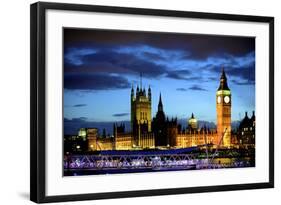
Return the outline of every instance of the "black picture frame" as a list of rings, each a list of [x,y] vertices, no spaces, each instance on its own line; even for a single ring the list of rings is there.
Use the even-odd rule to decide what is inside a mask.
[[[31,5],[30,10],[30,62],[31,66],[30,75],[30,163],[30,200],[39,203],[84,200],[91,200],[117,198],[149,196],[206,192],[212,192],[238,190],[268,188],[274,188],[274,18],[261,16],[237,15],[181,11],[163,10],[136,8],[115,7],[90,5],[75,4],[55,3],[39,2]],[[166,17],[178,17],[183,18],[206,19],[237,21],[258,22],[267,23],[269,27],[269,109],[269,182],[232,185],[209,186],[186,188],[176,188],[152,190],[129,191],[123,192],[96,193],[53,196],[46,196],[46,192],[45,188],[46,184],[45,145],[46,147],[45,138],[46,131],[45,124],[45,117],[46,95],[45,91],[46,85],[45,78],[46,70],[45,65],[46,61],[45,56],[45,43],[46,33],[45,29],[46,21],[46,9],[74,11],[96,12],[107,13],[116,13]]]

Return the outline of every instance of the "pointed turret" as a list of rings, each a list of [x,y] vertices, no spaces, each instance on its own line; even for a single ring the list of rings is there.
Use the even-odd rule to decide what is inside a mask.
[[[137,96],[139,96],[139,90],[140,92],[139,87],[137,84],[136,95]]]
[[[187,124],[188,128],[191,130],[196,130],[198,127],[197,120],[194,116],[194,113],[192,113],[191,117],[188,119]]]
[[[251,120],[255,121],[255,111],[253,111],[252,114]]]
[[[134,98],[134,89],[132,84],[131,93],[131,99],[133,102]]]
[[[142,73],[140,73],[140,90],[142,90]]]
[[[163,106],[162,102],[161,93],[160,94],[158,106],[158,111],[163,111]]]
[[[151,91],[147,91],[150,95],[150,97],[148,97],[145,87],[142,83],[142,73],[140,73],[140,77],[138,85],[136,86],[136,90],[135,95],[133,89],[131,91],[131,96],[133,96],[131,102],[131,128],[133,136],[137,146],[139,146],[139,140],[140,134],[144,133],[151,132],[151,122],[152,124],[151,115]],[[122,127],[125,131],[125,125],[123,122]]]
[[[148,93],[148,98],[150,102],[151,100],[151,89],[149,84]]]
[[[241,122],[240,121],[239,129],[241,129],[243,127],[248,127],[252,124],[250,118],[248,116],[248,112],[245,112],[245,116]]]
[[[222,71],[220,79],[220,84],[218,90],[230,90],[227,83],[227,79],[224,69],[224,67],[222,67]]]

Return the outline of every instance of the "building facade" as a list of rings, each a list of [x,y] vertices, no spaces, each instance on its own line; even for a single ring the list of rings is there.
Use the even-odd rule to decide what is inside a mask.
[[[140,86],[141,87],[137,86],[135,94],[134,89],[132,86],[131,93],[131,126],[132,134],[134,138],[135,145],[137,146],[141,146],[141,135],[143,134],[147,134],[151,132],[151,126],[152,122],[151,117],[152,114],[151,109],[152,109],[151,104],[151,89],[149,86],[147,94],[145,88],[142,88],[142,84],[140,82]]]
[[[226,147],[230,147],[231,145],[231,96],[231,92],[228,86],[227,82],[227,78],[224,69],[222,69],[222,73],[220,79],[220,84],[218,89],[216,93],[216,102],[217,122],[217,138],[216,138],[214,143],[216,144],[220,144]]]
[[[244,148],[255,148],[255,128],[256,124],[255,119],[255,112],[253,111],[251,118],[248,117],[248,113],[246,112],[245,111],[245,115],[240,124],[238,130],[238,139],[240,146],[242,146]]]
[[[198,129],[198,123],[196,117],[195,119],[193,112],[190,118],[189,117],[187,124],[188,122],[188,128],[189,130],[193,130],[194,131]]]
[[[153,126],[153,133],[155,137],[155,145],[159,147],[160,146],[166,146],[170,143],[168,143],[169,139],[168,132],[168,119],[166,119],[166,118],[163,107],[162,98],[160,93],[160,95],[158,105],[158,109],[156,115],[153,119],[152,128]]]
[[[131,131],[126,133],[125,124],[120,124],[114,123],[113,128],[113,136],[98,136],[98,129],[94,128],[83,128],[79,130],[79,139],[83,142],[88,141],[87,151],[110,150],[150,149],[158,148],[162,147],[167,148],[182,148],[198,146],[212,145],[216,147],[220,146],[226,148],[241,146],[253,147],[255,144],[255,114],[250,118],[245,113],[245,118],[241,121],[238,132],[233,133],[231,126],[231,103],[232,105],[231,92],[227,83],[227,78],[224,69],[222,69],[219,86],[216,92],[217,129],[210,129],[205,126],[199,128],[198,121],[193,112],[190,118],[186,120],[186,128],[182,129],[182,125],[178,122],[177,118],[169,118],[165,115],[162,97],[160,92],[157,113],[152,120],[152,109],[151,105],[152,101],[152,92],[149,86],[147,94],[141,83],[136,88],[136,93],[133,86],[131,90]],[[76,143],[74,146],[68,144],[68,147],[77,147]],[[73,139],[72,135],[69,139]]]

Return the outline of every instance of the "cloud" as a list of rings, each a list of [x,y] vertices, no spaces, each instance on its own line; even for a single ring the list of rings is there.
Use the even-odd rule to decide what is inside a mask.
[[[180,80],[188,80],[191,75],[191,72],[188,70],[175,70],[167,72],[166,77],[167,77]]]
[[[166,71],[166,67],[162,65],[157,64],[152,61],[138,57],[136,55],[129,53],[122,53],[112,50],[106,49],[108,50],[101,50],[94,53],[82,55],[77,60],[81,64],[75,64],[71,61],[65,58],[64,68],[66,73],[76,73],[87,72],[87,73],[91,72],[95,73],[99,72],[103,72],[119,74],[137,75],[138,77],[141,72],[145,76],[151,78],[157,77],[164,74]]]
[[[152,58],[156,59],[157,58],[162,59],[162,63],[157,63],[152,60],[138,56],[132,52],[128,53],[128,51],[124,52],[124,51],[105,50],[103,50],[88,54],[83,55],[79,55],[80,59],[76,58],[77,62],[76,64],[69,60],[70,59],[65,59],[64,68],[65,66],[65,73],[101,73],[129,75],[139,76],[140,73],[142,73],[144,77],[151,78],[158,78],[165,77],[180,80],[198,80],[199,77],[192,76],[192,72],[188,69],[184,69],[172,70],[168,68],[170,62],[163,62],[164,57],[161,58],[159,54],[144,52],[142,54],[154,56]],[[162,52],[163,55],[167,55],[163,50]],[[67,54],[69,56],[73,55]],[[77,53],[77,49],[75,52]]]
[[[231,81],[231,82],[237,85],[255,85],[255,82],[253,81],[248,80],[246,81],[239,81],[234,79],[232,80]]]
[[[160,49],[171,50],[180,50],[185,51],[186,55],[182,55],[184,59],[205,59],[211,56],[222,55],[220,54],[226,53],[238,56],[242,56],[254,50],[255,50],[255,37],[237,37],[222,35],[211,35],[189,34],[174,33],[171,36],[171,33],[149,32],[125,31],[102,30],[90,29],[64,29],[64,38],[67,43],[66,46],[89,45],[99,46],[104,48],[110,46],[117,48],[121,45],[124,46],[133,46],[146,45]]]
[[[253,62],[252,64],[245,66],[229,65],[224,67],[225,72],[228,80],[238,85],[244,84],[244,85],[248,84],[249,85],[255,84],[255,65]],[[216,74],[221,73],[221,67],[217,67],[213,69],[213,72],[218,73]]]
[[[219,77],[208,77],[208,80],[213,81],[218,81],[219,79]]]
[[[250,52],[252,52],[255,48],[255,42],[254,38],[241,38],[237,37],[217,36],[211,36],[203,37],[199,35],[196,36],[195,35],[191,44],[191,49],[192,51],[190,56],[186,57],[189,58],[200,60],[205,60],[210,57],[216,57],[230,54],[234,56],[242,56]]]
[[[114,117],[119,117],[128,116],[130,114],[128,113],[118,113],[111,115]]]
[[[192,85],[194,86],[189,87],[190,90],[199,91],[207,91],[207,90],[197,85]]]
[[[81,47],[83,48],[70,48],[66,50],[68,51],[66,51],[64,56],[65,60],[71,63],[72,64],[76,65],[80,65],[82,64],[81,57],[83,57],[83,55],[85,55],[92,54],[96,52],[93,48],[85,48]]]
[[[242,82],[248,82],[248,84],[254,84],[255,82],[255,69],[254,65],[249,65],[249,66],[238,68],[233,68],[233,67],[229,69],[228,74],[231,76],[237,77],[241,79]]]
[[[130,88],[130,84],[127,79],[121,76],[113,76],[105,74],[82,73],[77,73],[73,74],[65,74],[64,77],[64,87],[65,89],[74,90],[84,90],[89,91],[94,90],[92,91],[102,90],[117,89],[121,89]]]
[[[254,84],[255,82],[255,54],[254,52],[250,52],[244,56],[240,57],[229,56],[227,60],[226,58],[224,64],[222,59],[217,59],[217,65],[209,67],[206,67],[206,70],[210,71],[214,75],[218,76],[221,72],[223,66],[225,71],[228,79],[236,84],[240,84],[242,83],[246,85],[247,84]],[[214,76],[210,76],[208,80],[215,80]]]
[[[144,57],[149,59],[152,60],[156,61],[161,60],[165,60],[165,57],[164,57],[159,54],[154,53],[145,51],[145,52],[142,53]]]
[[[84,117],[81,117],[77,118],[71,118],[73,119],[64,118],[64,134],[69,135],[77,135],[80,128],[97,128],[100,135],[101,133],[102,135],[102,130],[105,129],[106,129],[106,133],[112,134],[113,132],[113,124],[121,122],[125,124],[126,131],[129,132],[130,132],[130,121],[114,121],[108,122],[93,121],[88,119]]]
[[[84,107],[88,105],[86,104],[77,104],[73,105],[73,107]]]
[[[85,117],[80,117],[78,118],[74,118],[70,119],[68,118],[64,118],[64,122],[84,122],[88,119]]]
[[[238,83],[251,84],[255,83],[255,39],[250,37],[237,37],[213,35],[183,34],[154,33],[142,32],[118,31],[96,30],[64,29],[65,44],[64,63],[65,80],[71,80],[72,78],[85,79],[81,86],[68,85],[68,89],[79,89],[77,87],[88,90],[122,89],[128,87],[128,81],[132,76],[136,78],[141,72],[144,78],[156,79],[160,79],[164,77],[177,80],[193,81],[202,82],[218,80],[221,72],[221,67],[224,66],[226,73],[234,83]],[[105,83],[114,76],[118,82],[109,84],[107,86],[100,82],[95,85],[89,82],[92,77],[95,81],[99,75],[107,75],[110,77],[105,77]],[[74,78],[74,74],[79,74]]]
[[[175,90],[180,91],[187,91],[187,89],[185,88],[178,88]]]

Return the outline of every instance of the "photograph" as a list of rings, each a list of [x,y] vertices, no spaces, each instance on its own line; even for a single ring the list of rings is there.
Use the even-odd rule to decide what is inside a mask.
[[[124,30],[63,27],[63,131],[62,135],[63,145],[62,167],[64,176],[127,174],[149,172],[192,171],[225,169],[252,168],[256,166],[255,151],[256,144],[255,135],[255,99],[256,95],[255,74],[255,37],[206,34]]]
[[[213,11],[184,8],[180,9],[173,7],[132,7],[68,3],[37,2],[30,5],[30,200],[38,203],[75,201],[203,193],[209,194],[204,203],[217,200],[214,194],[214,200],[209,200],[210,192],[227,192],[221,201],[229,201],[229,191],[274,188],[274,152],[274,75],[274,17],[251,12],[233,13],[215,5]],[[243,201],[257,197],[249,197],[250,190],[246,197],[239,196]],[[232,7],[238,9],[236,2]]]

